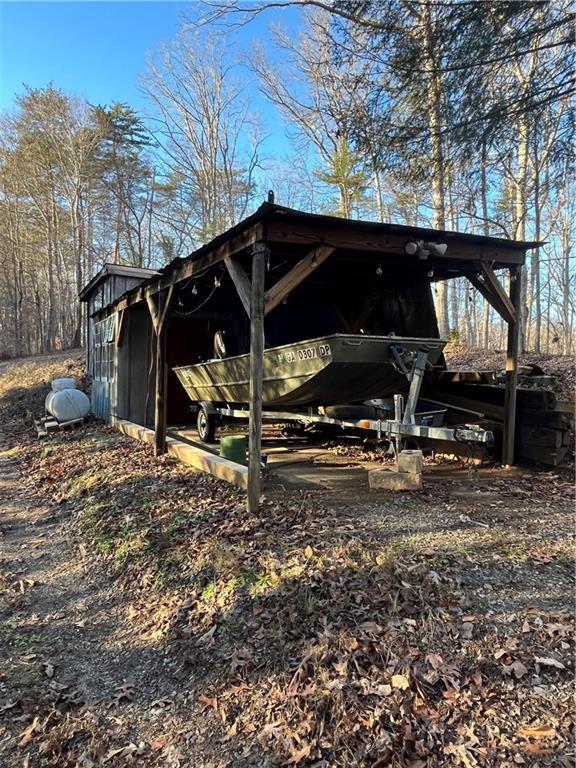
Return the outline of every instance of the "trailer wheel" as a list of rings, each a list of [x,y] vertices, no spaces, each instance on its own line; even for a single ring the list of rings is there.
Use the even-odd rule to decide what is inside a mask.
[[[216,427],[216,421],[215,414],[211,413],[205,404],[201,404],[198,408],[197,413],[197,432],[200,439],[204,442],[209,443],[214,442]]]

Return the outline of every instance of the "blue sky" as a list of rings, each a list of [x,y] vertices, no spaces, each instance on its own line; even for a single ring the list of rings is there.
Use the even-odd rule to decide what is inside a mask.
[[[185,18],[200,13],[201,7],[198,3],[151,0],[58,0],[0,0],[0,112],[14,107],[16,96],[23,93],[24,85],[34,88],[42,88],[51,83],[66,93],[83,97],[91,104],[111,105],[116,102],[128,103],[144,116],[154,110],[139,86],[139,80],[145,74],[147,59],[164,43],[175,37]],[[275,163],[292,162],[294,151],[284,125],[271,105],[263,98],[255,81],[252,88],[253,106],[261,121],[265,140],[261,150],[261,167],[257,174],[260,184],[267,189]],[[245,52],[255,40],[265,40],[270,37],[269,26],[278,22],[297,35],[301,11],[295,8],[270,10],[258,16],[245,26],[227,32],[227,38]],[[269,49],[269,57],[276,61],[281,54]]]
[[[22,92],[24,84],[37,88],[46,86],[49,82],[68,93],[84,96],[91,103],[109,104],[118,101],[126,102],[140,110],[144,105],[144,98],[138,90],[138,79],[145,72],[147,55],[176,34],[185,13],[194,11],[194,3],[165,1],[85,1],[0,0],[0,110],[13,107],[15,95]],[[292,10],[267,12],[237,33],[241,45],[248,46],[253,38],[264,37],[269,23],[279,21],[294,28],[297,23],[297,11]],[[266,111],[266,105],[260,104],[260,108]]]

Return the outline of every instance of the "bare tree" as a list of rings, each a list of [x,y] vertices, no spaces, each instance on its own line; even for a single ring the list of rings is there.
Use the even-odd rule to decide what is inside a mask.
[[[167,157],[172,174],[180,174],[190,208],[197,213],[191,234],[195,239],[206,240],[237,221],[245,214],[254,192],[254,174],[259,162],[259,146],[258,125],[251,101],[246,94],[246,83],[238,76],[238,65],[228,63],[232,57],[224,41],[184,29],[174,42],[164,47],[159,57],[151,63],[145,81],[145,90],[157,111],[153,119],[153,132]]]

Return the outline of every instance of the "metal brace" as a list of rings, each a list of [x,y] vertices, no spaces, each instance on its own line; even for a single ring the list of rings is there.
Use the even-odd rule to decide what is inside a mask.
[[[419,351],[414,359],[408,380],[410,381],[410,387],[404,411],[401,420],[402,424],[415,424],[415,413],[426,368],[428,356],[427,352]]]

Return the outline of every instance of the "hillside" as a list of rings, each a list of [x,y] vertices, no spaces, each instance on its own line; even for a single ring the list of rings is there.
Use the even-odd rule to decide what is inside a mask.
[[[69,354],[11,364],[0,371],[0,536],[0,764],[9,768],[175,767],[321,766],[426,768],[452,766],[572,765],[571,721],[573,666],[571,477],[562,473],[488,470],[478,480],[429,478],[422,492],[341,499],[324,492],[271,491],[259,516],[247,515],[241,492],[166,458],[154,459],[149,449],[95,423],[39,443],[21,417],[42,402],[50,377],[67,374],[82,376],[80,354]]]

